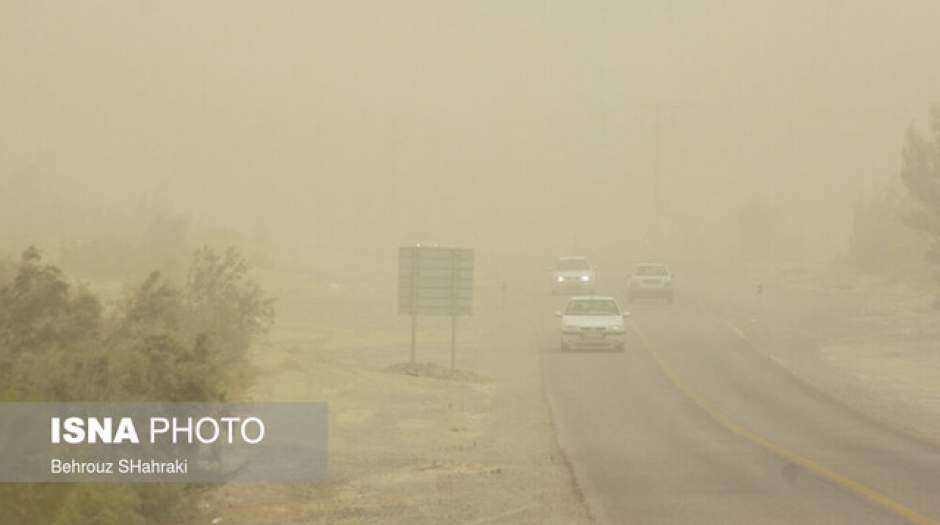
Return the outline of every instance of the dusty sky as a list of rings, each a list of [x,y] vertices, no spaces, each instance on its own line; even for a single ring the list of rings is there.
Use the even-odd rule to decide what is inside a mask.
[[[167,212],[187,214],[200,224],[272,232],[281,252],[337,250],[350,256],[379,253],[423,232],[441,242],[552,254],[596,251],[603,257],[627,245],[639,253],[655,219],[656,128],[659,121],[662,236],[666,244],[716,246],[734,236],[732,220],[742,203],[756,199],[772,202],[808,254],[827,256],[841,248],[851,204],[897,174],[903,131],[940,99],[940,2],[925,0],[792,1],[474,2],[293,2],[101,0],[74,2],[0,0],[0,216],[24,235],[52,239],[92,235],[118,217]]]

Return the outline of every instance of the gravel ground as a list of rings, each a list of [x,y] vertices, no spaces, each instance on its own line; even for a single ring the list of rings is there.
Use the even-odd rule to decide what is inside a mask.
[[[752,299],[749,313],[736,312],[731,323],[748,338],[754,348],[776,361],[816,389],[868,416],[931,442],[940,444],[940,313],[932,307],[933,296],[916,287],[884,284],[869,280],[840,289],[826,289],[808,285],[772,284],[762,298]]]
[[[327,400],[330,412],[330,480],[316,484],[230,484],[213,489],[203,498],[191,523],[239,524],[378,523],[542,523],[577,524],[591,521],[556,442],[551,418],[543,399],[538,354],[531,334],[522,334],[513,327],[527,321],[495,312],[493,316],[462,322],[457,370],[449,369],[449,324],[424,323],[419,337],[418,364],[400,363],[408,357],[407,322],[393,330],[360,319],[344,324],[331,318],[329,328],[317,329],[316,324],[293,320],[281,323],[266,347],[259,348],[255,359],[260,378],[250,397],[259,400]]]

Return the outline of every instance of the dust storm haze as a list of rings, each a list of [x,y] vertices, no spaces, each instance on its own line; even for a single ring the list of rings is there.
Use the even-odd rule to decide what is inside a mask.
[[[312,483],[152,487],[146,484],[0,485],[0,523],[209,524],[392,523],[937,523],[940,449],[940,297],[937,279],[940,240],[940,4],[933,0],[484,2],[0,0],[0,409],[19,401],[323,401],[329,405],[329,475]],[[415,246],[472,248],[472,280],[453,271],[447,292],[472,291],[472,315],[412,318],[400,314],[403,258]]]
[[[830,256],[842,249],[853,203],[897,174],[903,131],[925,113],[940,85],[940,71],[929,59],[940,43],[934,29],[938,14],[935,2],[906,2],[904,10],[882,2],[673,2],[453,4],[430,2],[370,3],[140,2],[4,2],[0,14],[0,82],[3,86],[0,162],[8,248],[41,239],[48,247],[114,227],[113,218],[150,213],[184,214],[203,226],[269,235],[282,256],[316,262],[328,257],[371,259],[418,235],[438,241],[547,257],[584,251],[619,264],[633,253],[692,248],[691,258],[735,251],[737,212],[750,201],[769,202],[781,214],[796,257]]]

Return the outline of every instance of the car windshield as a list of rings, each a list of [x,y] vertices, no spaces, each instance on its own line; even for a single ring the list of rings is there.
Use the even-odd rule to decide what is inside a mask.
[[[642,276],[663,276],[668,275],[668,271],[665,266],[659,265],[641,265],[636,269],[636,274]]]
[[[566,315],[620,315],[620,311],[616,303],[613,299],[584,299],[582,300],[574,300],[570,301],[566,309]]]
[[[566,271],[573,270],[586,270],[590,269],[590,266],[586,259],[561,259],[558,264],[558,270]]]

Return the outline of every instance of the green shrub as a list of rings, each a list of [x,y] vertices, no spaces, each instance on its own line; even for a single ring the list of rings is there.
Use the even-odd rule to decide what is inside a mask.
[[[267,331],[273,321],[273,303],[247,275],[247,263],[232,249],[221,255],[205,247],[196,251],[184,287],[175,288],[154,271],[120,303],[115,312],[105,315],[100,300],[86,289],[72,286],[59,268],[44,263],[38,250],[29,247],[23,254],[13,276],[0,289],[0,401],[223,401],[246,387],[249,374],[249,351],[253,343]],[[0,507],[14,523],[87,524],[130,524],[171,523],[190,500],[189,486],[174,484],[23,484],[0,486]]]

